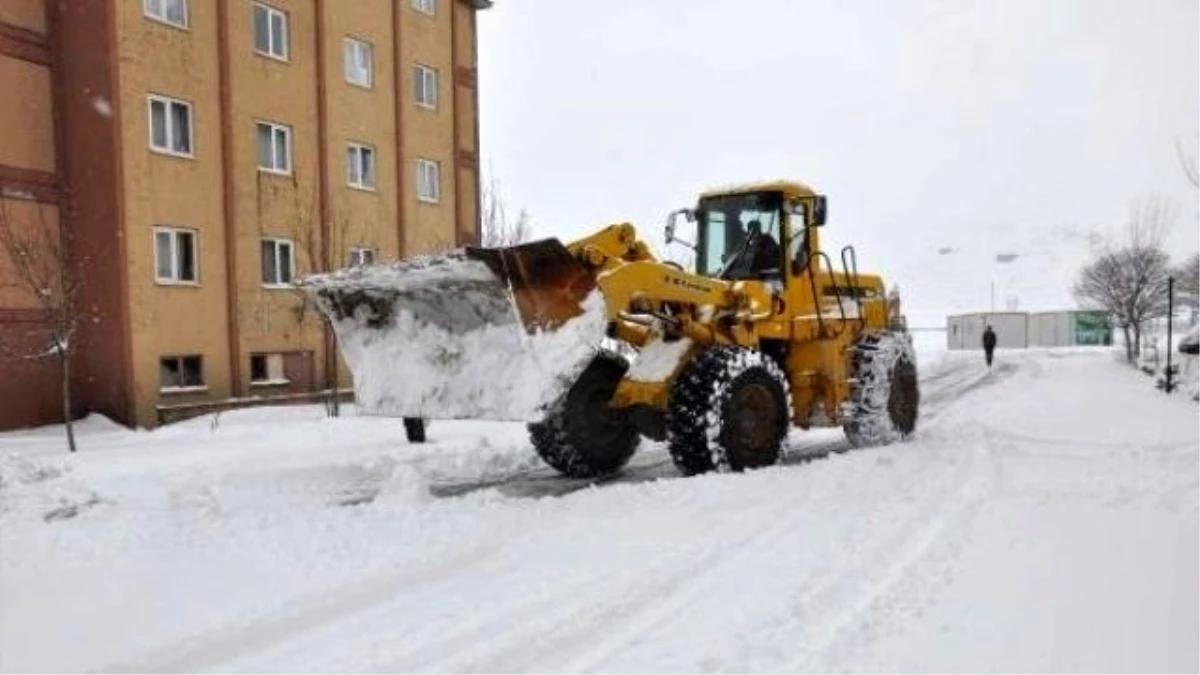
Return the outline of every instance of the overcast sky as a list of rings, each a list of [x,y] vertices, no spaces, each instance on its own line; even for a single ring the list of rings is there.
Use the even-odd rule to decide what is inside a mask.
[[[668,211],[693,202],[695,193],[712,184],[781,177],[799,179],[830,196],[830,221],[824,233],[827,248],[853,242],[862,268],[880,272],[900,286],[910,311],[935,323],[943,313],[988,308],[991,279],[999,279],[1001,297],[1015,297],[1023,310],[1071,305],[1068,283],[1087,246],[1086,231],[1123,225],[1132,200],[1157,192],[1175,200],[1180,213],[1168,242],[1175,251],[1198,248],[1197,194],[1178,168],[1176,138],[1194,155],[1200,130],[1200,14],[1196,0],[538,0],[499,0],[479,17],[483,160],[501,181],[509,207],[529,209],[538,236],[578,237],[610,222],[632,221],[663,255],[662,224]],[[991,262],[997,253],[1020,253],[1019,262],[1000,268]]]

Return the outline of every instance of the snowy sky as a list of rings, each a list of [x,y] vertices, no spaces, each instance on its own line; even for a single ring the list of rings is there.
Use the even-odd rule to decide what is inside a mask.
[[[1197,194],[1182,176],[1176,153],[1177,137],[1195,154],[1200,131],[1200,13],[1196,0],[674,0],[595,2],[572,0],[499,0],[479,20],[483,157],[500,180],[510,206],[529,209],[538,236],[578,237],[606,223],[629,220],[667,256],[660,236],[665,215],[711,184],[776,177],[797,178],[830,195],[830,220],[824,235],[829,246],[856,244],[861,268],[879,271],[901,287],[909,312],[937,325],[945,312],[987,309],[994,276],[1000,304],[1012,297],[1022,310],[1069,306],[1069,284],[1093,228],[1115,228],[1125,222],[1131,200],[1156,192],[1176,201],[1180,212],[1169,239],[1174,250],[1197,250]],[[1001,267],[991,262],[997,253],[1019,253],[1018,261]]]

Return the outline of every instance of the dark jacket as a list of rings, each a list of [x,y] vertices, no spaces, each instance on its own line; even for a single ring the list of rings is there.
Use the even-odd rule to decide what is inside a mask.
[[[988,329],[983,334],[982,342],[984,349],[990,351],[994,349],[996,345],[996,335],[992,330]]]

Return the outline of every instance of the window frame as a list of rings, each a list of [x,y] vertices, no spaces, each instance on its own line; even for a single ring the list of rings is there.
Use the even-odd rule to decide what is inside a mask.
[[[250,379],[249,384],[253,387],[270,387],[287,386],[292,383],[286,373],[284,357],[284,352],[255,352],[250,354]],[[266,379],[254,379],[254,361],[257,357],[265,360],[264,367],[266,374]],[[277,359],[278,366],[277,373],[280,377],[272,377],[272,358]]]
[[[174,226],[158,225],[153,228],[152,240],[153,244],[154,270],[155,284],[162,286],[200,286],[199,235],[199,229]],[[179,268],[180,234],[188,234],[191,238],[191,246],[193,279],[179,279]],[[173,273],[172,277],[160,277],[158,238],[161,233],[169,236],[171,241],[171,264]]]
[[[291,176],[294,169],[293,127],[288,124],[262,119],[255,119],[255,144],[257,168],[260,172],[283,176]],[[263,166],[259,143],[259,129],[264,126],[270,127],[272,143],[271,159],[273,165],[277,155],[277,150],[274,144],[277,131],[284,131],[287,159],[287,169],[278,169],[273,166],[269,167]]]
[[[367,40],[349,35],[343,38],[343,76],[345,81],[352,86],[372,91],[374,87],[374,44]],[[351,61],[348,57],[347,49],[354,46],[355,61],[353,61],[356,67],[359,50],[365,48],[367,55],[366,83],[359,81],[351,77]]]
[[[157,154],[185,159],[195,159],[195,122],[194,107],[191,101],[157,93],[148,93],[146,101],[148,141],[150,151]],[[174,149],[175,133],[172,122],[173,118],[172,111],[172,105],[179,105],[186,109],[188,124],[187,144],[188,150],[185,152]],[[164,132],[167,144],[165,147],[156,145],[155,136],[153,108],[156,102],[164,105],[164,121],[166,125]]]
[[[202,354],[191,353],[193,354],[170,354],[160,355],[159,386],[159,392],[163,394],[172,394],[196,392],[204,392],[208,390],[205,374],[204,359]],[[163,364],[168,361],[176,361],[180,384],[172,385],[164,385],[162,375]],[[198,364],[198,384],[187,384],[184,364],[187,359],[196,359]]]
[[[287,11],[262,2],[251,2],[252,8],[252,14],[251,31],[254,51],[257,55],[277,61],[286,63],[290,62],[290,16]],[[267,32],[268,48],[265,52],[258,44],[257,18],[259,10],[265,12],[267,19]],[[276,46],[272,19],[273,15],[281,16],[282,36],[282,54],[277,54],[269,50]]]
[[[430,111],[437,111],[439,104],[439,85],[440,75],[437,69],[421,63],[413,63],[413,69],[414,81],[413,86],[414,102],[417,106]],[[422,99],[421,94],[428,94],[432,91],[432,103]],[[430,78],[432,79],[432,87],[427,86]]]
[[[347,186],[353,189],[370,192],[378,192],[378,154],[374,145],[357,141],[349,141],[347,145],[346,162],[346,180]],[[370,156],[371,182],[367,183],[363,181],[364,175],[362,161],[367,152]],[[358,173],[358,182],[352,180],[351,169],[353,166]],[[351,159],[351,155],[355,155],[354,160]]]
[[[295,242],[292,238],[277,236],[265,236],[260,239],[259,251],[260,255],[259,267],[261,288],[273,290],[293,290],[292,282],[296,277],[296,249]],[[263,277],[262,272],[263,265],[262,254],[262,245],[269,242],[274,246],[275,274],[276,281],[272,282]],[[289,281],[285,282],[277,281],[282,277],[281,273],[280,262],[282,258],[279,253],[281,244],[286,244],[288,248],[288,275]]]
[[[440,204],[442,195],[441,186],[441,162],[421,157],[417,159],[417,198],[419,202],[430,204]],[[435,180],[433,182],[434,194],[431,198],[422,193],[426,176],[426,169],[432,168]]]
[[[414,10],[431,17],[436,16],[437,5],[436,0],[412,0],[411,5]]]
[[[356,267],[369,266],[374,264],[378,261],[379,248],[366,246],[355,246],[349,248],[349,254],[348,267]],[[362,253],[369,253],[370,260],[362,260]]]
[[[190,13],[189,0],[143,0],[143,15],[146,19],[175,28],[187,31],[190,30]],[[183,18],[181,24],[169,19],[166,9],[166,2],[178,2],[182,7]],[[153,14],[150,6],[156,2],[162,7],[162,16]]]

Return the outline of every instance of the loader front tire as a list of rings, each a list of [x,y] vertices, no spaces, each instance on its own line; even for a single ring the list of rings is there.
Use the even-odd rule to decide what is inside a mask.
[[[612,474],[624,466],[636,451],[641,437],[625,412],[607,406],[629,364],[616,354],[602,353],[593,360],[563,397],[551,409],[544,420],[528,425],[532,443],[539,456],[551,467],[569,478],[594,478]]]
[[[791,398],[787,378],[775,360],[762,352],[738,347],[720,346],[701,353],[681,374],[672,389],[668,412],[668,447],[675,466],[686,475],[705,473],[719,468],[740,471],[773,465],[778,462],[791,420]]]
[[[919,389],[915,354],[910,341],[904,334],[896,332],[871,332],[863,335],[853,347],[851,367],[854,383],[851,388],[851,409],[850,418],[843,428],[850,445],[855,448],[882,446],[908,439],[915,432],[919,406]]]

